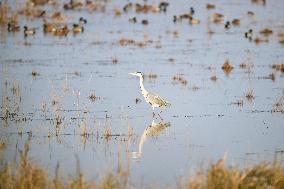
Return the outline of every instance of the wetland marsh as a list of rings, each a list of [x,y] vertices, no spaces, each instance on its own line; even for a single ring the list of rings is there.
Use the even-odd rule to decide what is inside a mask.
[[[257,165],[262,162],[272,163],[276,160],[282,163],[284,152],[284,14],[284,3],[276,0],[209,1],[167,1],[168,5],[155,1],[87,1],[1,0],[0,29],[0,52],[1,124],[0,128],[1,146],[1,162],[20,161],[19,152],[23,151],[25,145],[29,145],[28,157],[37,162],[51,177],[55,176],[57,165],[60,164],[60,171],[65,175],[74,175],[78,161],[81,171],[88,180],[99,177],[106,172],[126,172],[128,184],[132,186],[151,185],[164,187],[168,185],[174,186],[179,178],[193,173],[201,168],[208,168],[212,162],[216,162],[226,156],[226,166],[235,165],[241,168]],[[155,92],[170,101],[171,106],[161,113],[163,120],[158,117],[152,117],[152,108],[144,100],[139,88],[139,80],[128,73],[141,70],[145,75],[145,89]],[[24,33],[24,26],[35,29],[35,34]],[[85,29],[74,29],[74,24]],[[8,23],[14,26],[7,30]],[[47,24],[52,24],[51,29],[47,29]],[[87,21],[79,21],[81,17]],[[16,26],[20,26],[19,32]]]

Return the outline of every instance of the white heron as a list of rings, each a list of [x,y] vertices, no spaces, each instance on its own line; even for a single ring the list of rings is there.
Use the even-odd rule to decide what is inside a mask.
[[[135,72],[133,73],[129,73],[129,74],[136,76],[140,78],[140,87],[142,94],[144,97],[146,102],[150,104],[152,106],[153,112],[153,118],[155,114],[154,112],[154,108],[156,107],[159,107],[163,109],[163,108],[168,107],[171,105],[170,103],[158,95],[154,93],[148,92],[145,88],[143,83],[144,79],[143,77],[143,73],[139,72]],[[161,119],[162,119],[160,115],[158,114]]]

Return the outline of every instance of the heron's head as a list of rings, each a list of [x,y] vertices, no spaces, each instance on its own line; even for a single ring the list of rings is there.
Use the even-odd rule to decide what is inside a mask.
[[[129,73],[129,74],[140,77],[142,76],[143,78],[143,74],[140,72],[132,72],[134,73]]]

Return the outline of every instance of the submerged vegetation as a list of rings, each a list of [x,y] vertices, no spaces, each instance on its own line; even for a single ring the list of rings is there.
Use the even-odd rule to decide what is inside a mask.
[[[255,98],[254,93],[252,89],[249,89],[245,94],[246,99],[249,101],[251,101]]]
[[[21,188],[48,188],[61,189],[74,188],[79,189],[96,188],[109,189],[132,188],[145,188],[142,186],[133,186],[128,181],[129,174],[122,169],[118,169],[118,171],[105,173],[101,178],[90,181],[86,180],[80,169],[80,164],[77,157],[76,173],[74,177],[68,177],[60,174],[60,167],[57,163],[54,179],[50,177],[44,168],[39,165],[28,158],[29,146],[27,143],[20,155],[20,159],[17,164],[13,161],[8,163],[1,161],[0,174],[0,188],[18,189]],[[216,163],[211,164],[207,170],[200,170],[189,177],[183,176],[181,181],[178,181],[176,186],[172,186],[172,188],[204,189],[223,188],[225,189],[240,188],[267,188],[280,189],[284,188],[284,166],[280,163],[275,161],[274,163],[270,164],[264,162],[247,168],[241,169],[237,167],[229,167],[225,165],[225,160],[221,159]]]
[[[225,74],[229,75],[230,73],[234,68],[230,63],[228,59],[227,59],[224,64],[223,64],[221,68],[222,68],[225,73]]]
[[[183,76],[178,74],[179,75],[174,75],[172,78],[172,80],[175,82],[173,83],[178,83],[184,86],[186,86],[188,82]]]

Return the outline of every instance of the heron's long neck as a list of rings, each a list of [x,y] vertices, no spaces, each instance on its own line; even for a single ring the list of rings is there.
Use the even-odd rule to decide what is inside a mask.
[[[143,95],[146,95],[148,93],[145,88],[143,84],[143,78],[144,77],[140,76],[140,88]]]

